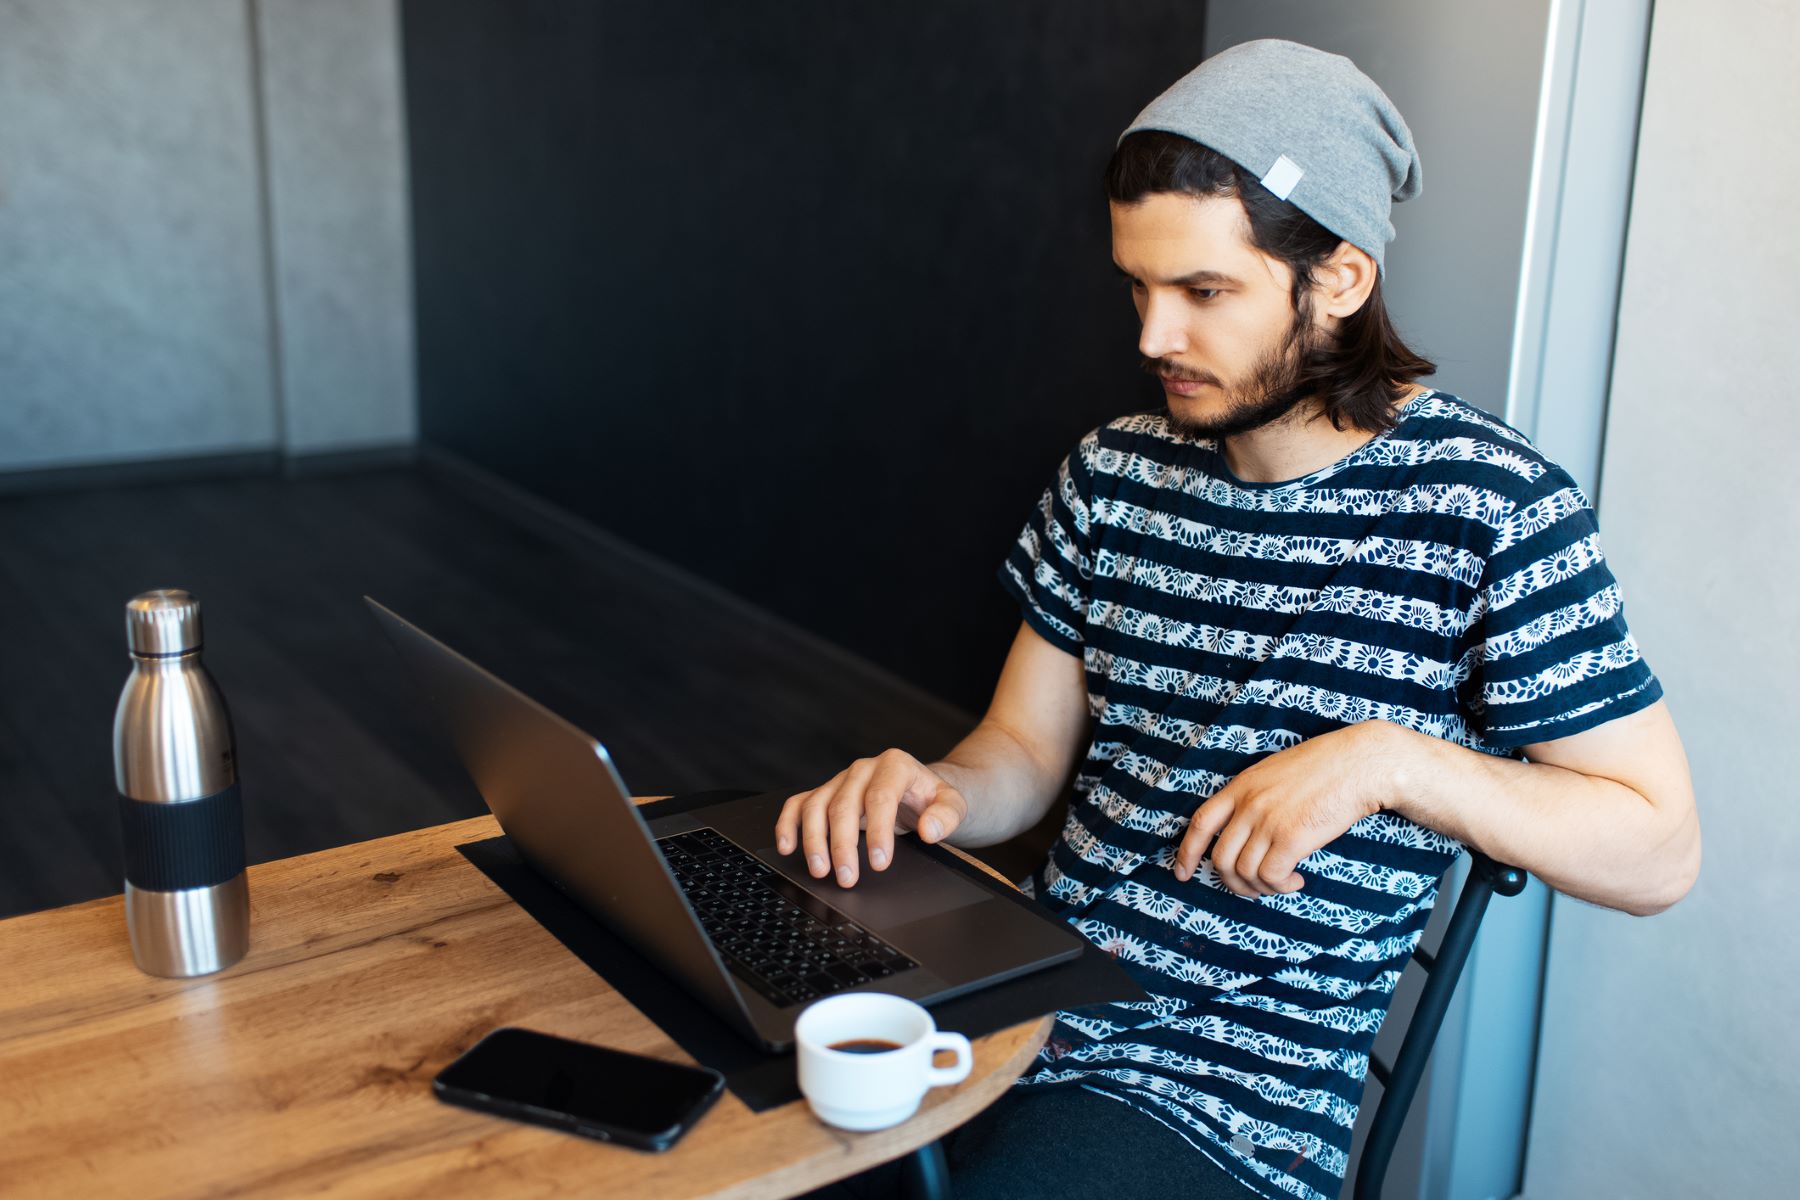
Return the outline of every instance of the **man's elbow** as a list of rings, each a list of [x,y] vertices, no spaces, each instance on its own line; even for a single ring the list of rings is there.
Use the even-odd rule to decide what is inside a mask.
[[[1625,910],[1636,916],[1651,916],[1666,910],[1686,896],[1692,889],[1698,878],[1702,860],[1701,839],[1698,821],[1690,814],[1680,832],[1671,842],[1660,857],[1657,886],[1643,897],[1642,902]]]

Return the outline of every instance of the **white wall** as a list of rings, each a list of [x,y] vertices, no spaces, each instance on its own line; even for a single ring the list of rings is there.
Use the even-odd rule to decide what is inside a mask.
[[[410,442],[416,424],[396,0],[0,0],[0,471],[206,454],[279,450],[292,453]]]
[[[1800,678],[1800,496],[1793,356],[1799,274],[1800,78],[1792,63],[1800,41],[1800,8],[1785,0],[1659,0],[1655,7],[1611,396],[1599,516],[1634,630],[1664,684],[1691,757],[1705,828],[1705,866],[1693,895],[1666,914],[1640,921],[1558,899],[1554,909],[1541,1055],[1527,1155],[1526,1194],[1533,1198],[1791,1195],[1800,1179],[1800,937],[1791,918],[1800,845],[1800,740],[1793,733],[1795,679]]]

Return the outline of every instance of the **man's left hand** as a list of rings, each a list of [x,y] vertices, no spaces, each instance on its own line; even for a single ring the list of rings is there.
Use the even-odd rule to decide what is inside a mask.
[[[1301,860],[1345,833],[1355,822],[1384,808],[1393,798],[1402,743],[1388,736],[1395,728],[1382,721],[1367,721],[1315,737],[1254,763],[1203,803],[1191,821],[1171,868],[1179,879],[1190,880],[1210,847],[1213,866],[1228,889],[1246,897],[1298,891],[1304,882],[1296,867]]]

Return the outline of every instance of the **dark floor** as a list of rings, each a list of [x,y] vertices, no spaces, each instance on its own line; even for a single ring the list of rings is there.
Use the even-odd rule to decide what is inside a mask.
[[[369,593],[604,740],[633,791],[649,795],[728,785],[762,789],[819,783],[857,756],[898,744],[926,757],[948,749],[972,718],[840,651],[610,540],[456,473],[417,467],[308,479],[256,478],[0,497],[0,586],[6,597],[0,640],[0,917],[118,892],[122,873],[110,747],[113,709],[128,670],[121,606],[148,587],[187,587],[203,600],[207,664],[225,694],[235,722],[251,861],[264,861],[477,814],[484,810],[359,598]]]

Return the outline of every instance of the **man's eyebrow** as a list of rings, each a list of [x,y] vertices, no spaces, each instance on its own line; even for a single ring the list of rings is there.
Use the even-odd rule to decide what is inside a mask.
[[[1187,287],[1219,288],[1240,286],[1241,281],[1222,272],[1211,270],[1199,270],[1168,281],[1168,286]],[[1137,278],[1114,261],[1114,268],[1122,277],[1135,280]]]
[[[1211,270],[1200,270],[1170,281],[1172,286],[1199,287],[1223,287],[1238,286],[1241,281],[1225,273]]]

